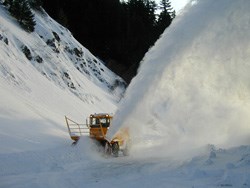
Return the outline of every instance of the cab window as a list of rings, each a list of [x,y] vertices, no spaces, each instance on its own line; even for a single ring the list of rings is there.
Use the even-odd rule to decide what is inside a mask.
[[[90,125],[92,128],[95,127],[97,128],[98,126],[99,128],[101,123],[102,127],[109,127],[110,123],[110,119],[108,118],[94,118],[94,117],[90,119]]]

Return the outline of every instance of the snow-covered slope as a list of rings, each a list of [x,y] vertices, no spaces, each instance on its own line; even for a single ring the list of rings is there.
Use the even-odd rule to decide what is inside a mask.
[[[98,65],[99,61],[81,46],[84,56],[76,49],[81,47],[71,36],[69,32],[57,24],[50,17],[36,14],[37,25],[36,32],[31,34],[22,31],[12,17],[0,6],[0,87],[0,188],[22,188],[45,187],[49,188],[88,187],[133,187],[208,188],[225,187],[246,188],[250,187],[249,105],[249,38],[250,21],[249,10],[250,4],[248,0],[201,0],[189,4],[145,57],[138,75],[131,84],[115,118],[114,124],[110,130],[110,136],[122,125],[130,125],[133,146],[131,155],[127,157],[105,158],[98,152],[99,148],[86,137],[82,137],[75,147],[70,146],[71,142],[68,135],[63,116],[68,115],[79,122],[83,122],[88,113],[108,111],[113,113],[117,107],[117,99],[106,86],[117,77],[103,67]],[[24,43],[31,52],[32,60],[28,61],[21,48]],[[96,59],[97,65],[105,81],[101,82],[95,75],[99,75],[94,67]],[[38,64],[38,55],[44,60]],[[94,62],[90,64],[89,57]]]
[[[34,33],[28,33],[23,30],[16,21],[2,5],[0,5],[0,83],[1,89],[0,96],[0,139],[2,143],[0,147],[0,153],[27,150],[55,144],[62,138],[66,137],[65,130],[64,115],[67,115],[81,122],[85,122],[85,118],[91,113],[100,112],[115,112],[116,105],[124,90],[124,81],[104,66],[102,62],[91,54],[89,51],[76,41],[69,31],[57,23],[44,12],[35,12],[36,27]]]

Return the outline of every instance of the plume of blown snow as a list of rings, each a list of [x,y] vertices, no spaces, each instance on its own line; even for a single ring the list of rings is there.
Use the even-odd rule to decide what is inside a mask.
[[[132,81],[128,88],[124,99],[121,103],[119,109],[115,115],[112,127],[108,134],[110,138],[122,127],[128,126],[133,145],[134,155],[153,157],[154,156],[191,157],[203,147],[210,144],[220,147],[230,147],[250,143],[250,42],[250,13],[250,1],[246,0],[210,0],[190,2],[183,11],[174,21],[143,59],[137,75]]]

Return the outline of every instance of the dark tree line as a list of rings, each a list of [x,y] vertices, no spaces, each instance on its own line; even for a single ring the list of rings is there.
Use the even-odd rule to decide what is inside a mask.
[[[98,57],[108,63],[107,65],[115,72],[124,78],[128,83],[136,73],[138,66],[144,55],[169,25],[175,16],[175,12],[173,11],[169,0],[162,0],[159,6],[152,0],[129,0],[127,1],[111,0],[43,0],[43,6],[50,15],[60,23],[70,29],[76,39],[80,42]],[[158,9],[159,15],[155,14]]]
[[[31,9],[41,10],[42,1],[40,0],[4,0],[0,2],[4,4],[9,11],[12,16],[16,18],[20,25],[28,32],[33,32],[35,28],[36,23],[34,19],[34,14],[33,14]]]
[[[41,10],[42,5],[54,19],[71,30],[78,41],[88,48],[92,52],[106,62],[108,67],[121,76],[128,82],[136,73],[138,66],[144,55],[159,37],[165,29],[170,25],[172,20],[175,16],[175,12],[173,11],[169,0],[162,0],[158,6],[153,0],[130,0],[126,1],[112,0],[41,0],[0,0],[7,8],[13,17],[15,17],[22,27],[29,32],[33,32],[35,28],[34,14],[32,13],[31,9]],[[156,14],[156,10],[160,11],[159,15]]]

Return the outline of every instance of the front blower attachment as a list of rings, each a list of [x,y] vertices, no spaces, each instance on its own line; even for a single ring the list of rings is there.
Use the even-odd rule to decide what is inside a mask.
[[[131,146],[131,142],[130,141],[128,128],[123,128],[118,131],[118,132],[109,143],[109,141],[106,142],[104,149],[104,153],[105,151],[106,156],[111,156],[118,157],[120,152],[125,156],[127,156],[129,155],[129,151]]]
[[[115,134],[115,135],[111,141],[109,141],[106,137],[107,132],[111,124],[111,123],[113,116],[107,113],[101,113],[99,114],[91,114],[87,120],[86,119],[86,124],[79,124],[65,116],[65,118],[70,137],[74,141],[73,145],[77,144],[78,141],[82,135],[89,135],[90,138],[96,141],[102,146],[104,147],[104,152],[106,156],[111,156],[118,157],[120,152],[121,151],[125,157],[129,154],[130,143],[129,138],[129,132],[127,128],[123,128],[119,130],[117,134]]]

